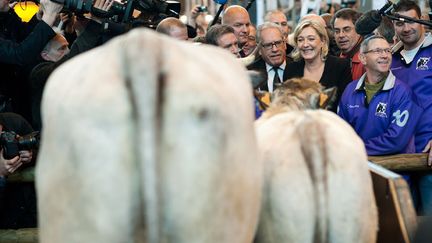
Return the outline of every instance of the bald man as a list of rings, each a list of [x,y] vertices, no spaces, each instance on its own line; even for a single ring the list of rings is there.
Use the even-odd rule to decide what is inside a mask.
[[[58,33],[57,33],[47,44],[44,48],[41,53],[41,57],[45,60],[47,61],[56,62],[60,60],[62,58],[69,53],[68,42],[64,36]]]
[[[232,5],[226,9],[222,18],[222,24],[225,24],[232,27],[234,30],[236,36],[239,43],[239,47],[242,48],[248,41],[249,34],[250,30],[249,28],[250,24],[250,18],[247,10],[241,6],[237,5]],[[244,53],[240,52],[242,56],[245,56]]]
[[[173,17],[168,17],[163,20],[157,25],[156,30],[158,32],[164,34],[180,40],[188,40],[188,34],[186,25],[178,19]]]
[[[279,10],[272,10],[267,13],[264,18],[265,22],[269,22],[274,23],[280,26],[284,32],[285,38],[287,38],[289,33],[289,27],[286,15],[281,11]]]
[[[289,36],[289,28],[290,28],[288,24],[286,15],[281,11],[279,10],[274,10],[267,12],[264,18],[265,22],[268,22],[276,24],[280,26],[283,31],[284,37],[286,41],[286,55],[288,55],[293,51],[294,47],[294,43],[292,40],[293,34],[290,39]]]

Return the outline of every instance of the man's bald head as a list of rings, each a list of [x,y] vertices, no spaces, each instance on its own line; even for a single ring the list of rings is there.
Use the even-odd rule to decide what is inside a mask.
[[[286,39],[289,33],[289,28],[287,18],[285,14],[282,11],[278,10],[272,10],[267,13],[264,18],[265,22],[269,22],[274,23],[280,26],[284,32],[284,35]]]
[[[168,17],[163,20],[157,25],[156,30],[157,32],[165,34],[177,39],[182,40],[188,40],[187,28],[185,24],[178,19],[173,17]]]
[[[56,62],[63,58],[63,56],[67,55],[69,53],[68,42],[64,36],[58,33],[49,41],[41,52],[41,56],[44,60],[49,61]]]
[[[249,32],[250,18],[247,10],[241,6],[237,5],[232,5],[226,9],[222,18],[222,24],[225,24],[232,27],[239,42],[240,47],[242,47],[248,40]]]

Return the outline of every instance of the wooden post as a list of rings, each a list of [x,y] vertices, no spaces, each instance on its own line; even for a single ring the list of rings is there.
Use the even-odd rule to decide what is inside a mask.
[[[389,242],[396,243],[409,243],[413,242],[417,225],[417,219],[408,185],[404,179],[399,175],[373,163],[369,163],[369,167],[372,177],[375,197],[378,209],[379,219],[379,229],[377,237],[377,243],[385,243]]]
[[[368,157],[370,161],[392,171],[398,172],[405,171],[432,171],[432,167],[427,166],[427,160],[428,154],[424,153],[419,153],[417,154],[403,154],[384,156],[370,156]]]

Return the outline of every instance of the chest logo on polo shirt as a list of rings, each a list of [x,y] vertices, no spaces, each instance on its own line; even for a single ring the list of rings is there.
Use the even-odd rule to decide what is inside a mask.
[[[396,121],[396,125],[400,127],[404,127],[406,124],[409,118],[409,114],[408,110],[405,110],[401,112],[402,111],[398,110],[393,113],[394,120],[393,118],[392,123],[395,123]]]
[[[420,57],[417,62],[416,65],[416,70],[429,70],[429,69],[428,65],[427,65],[430,59],[430,57]]]
[[[382,102],[379,102],[376,108],[376,110],[375,115],[381,117],[385,118],[387,117],[386,110],[387,104]]]

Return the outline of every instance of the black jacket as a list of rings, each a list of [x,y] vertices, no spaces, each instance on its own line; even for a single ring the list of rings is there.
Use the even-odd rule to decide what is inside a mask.
[[[32,119],[31,119],[33,127],[37,130],[41,130],[42,126],[41,121],[40,108],[44,87],[48,78],[55,69],[73,57],[91,49],[102,44],[103,34],[103,30],[101,25],[91,20],[87,25],[83,33],[76,39],[72,45],[70,53],[57,62],[45,62],[41,63],[34,67],[30,74],[29,79],[31,87],[31,107]]]
[[[4,39],[0,39],[0,63],[5,63],[22,65],[31,64],[40,57],[40,53],[48,42],[50,40],[55,36],[55,33],[49,25],[42,21],[40,21],[35,27],[28,37],[20,43],[13,41]]]
[[[352,81],[351,71],[349,59],[344,59],[329,55],[326,60],[323,73],[321,79],[319,80],[320,84],[326,88],[337,87],[337,102],[334,107],[336,107],[344,90],[348,83]],[[286,70],[288,74],[287,78],[300,78],[304,76],[304,71],[305,63],[303,59],[296,62],[292,62],[287,64]],[[335,111],[336,108],[332,109]]]
[[[261,90],[266,91],[268,91],[267,79],[268,79],[266,67],[265,62],[262,58],[260,58],[258,59],[247,67],[248,70],[252,70],[260,72],[263,76],[263,80],[258,88]],[[288,74],[287,70],[288,64],[290,61],[288,57],[287,56],[286,66],[283,75],[283,80],[281,81],[284,81],[288,79]]]

